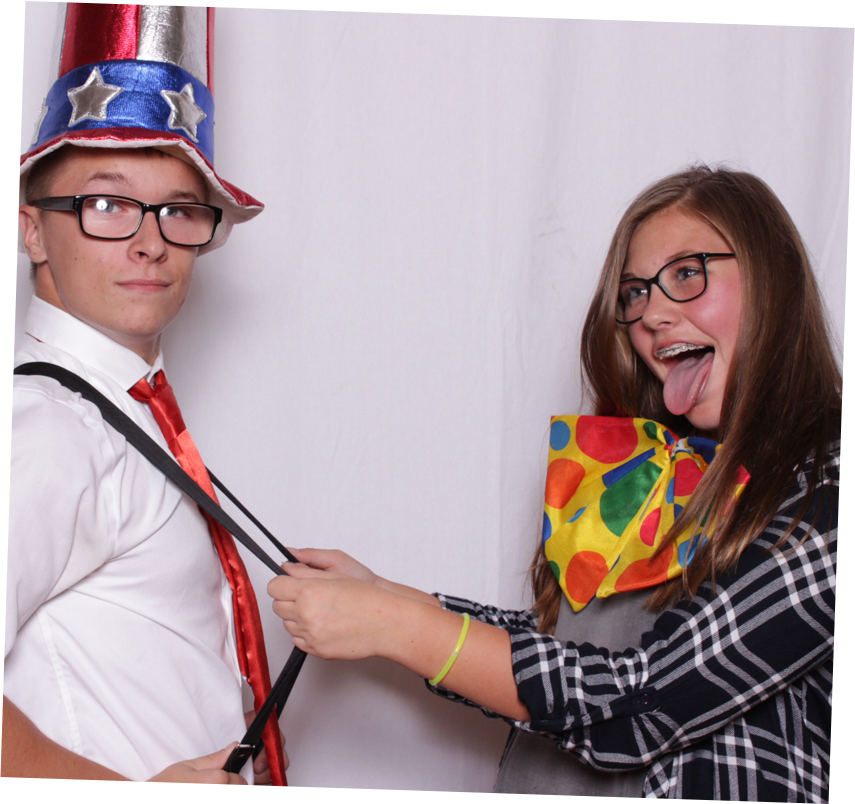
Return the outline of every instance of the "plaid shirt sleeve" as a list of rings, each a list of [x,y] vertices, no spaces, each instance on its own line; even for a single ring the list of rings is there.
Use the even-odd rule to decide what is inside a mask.
[[[434,593],[444,608],[461,614],[469,613],[470,617],[507,630],[516,629],[524,629],[534,631],[537,625],[537,617],[530,611],[504,610],[491,606],[487,606],[463,599],[449,596],[438,593]]]
[[[808,800],[820,800],[826,793],[836,550],[836,501],[838,461],[825,466],[827,494],[821,507],[813,506],[782,548],[773,548],[792,522],[807,489],[803,473],[769,527],[744,552],[735,570],[702,587],[697,597],[663,613],[642,640],[642,647],[614,654],[589,644],[564,643],[527,625],[512,624],[523,617],[520,612],[502,612],[441,596],[445,607],[482,613],[511,633],[513,669],[520,698],[533,717],[530,722],[507,721],[521,730],[545,733],[585,763],[607,771],[650,765],[645,794],[655,796],[709,798],[681,782],[692,762],[695,777],[702,777],[724,798],[758,798],[755,775],[775,764],[766,754],[787,754],[780,762],[783,790],[802,789]],[[741,774],[736,790],[728,777]],[[464,700],[446,691],[437,691],[456,700]],[[698,761],[710,766],[699,771]]]

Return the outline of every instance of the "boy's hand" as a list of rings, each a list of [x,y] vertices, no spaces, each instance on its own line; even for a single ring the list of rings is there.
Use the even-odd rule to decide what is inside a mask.
[[[235,773],[226,773],[222,768],[237,743],[232,744],[215,753],[171,765],[141,785],[139,804],[233,804],[243,801],[250,789],[243,777]]]

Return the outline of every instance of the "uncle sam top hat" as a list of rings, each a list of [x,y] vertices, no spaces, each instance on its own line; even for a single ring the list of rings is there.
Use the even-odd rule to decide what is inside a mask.
[[[200,249],[200,253],[224,244],[233,224],[249,220],[264,209],[258,200],[219,177],[214,169],[214,125],[213,76],[214,8],[198,7],[87,3],[69,3],[61,7],[51,75],[56,78],[43,103],[30,150],[21,157],[21,199],[29,169],[41,158],[63,146],[118,148],[155,147],[194,165],[209,186],[210,203],[223,208],[223,220],[212,243]]]

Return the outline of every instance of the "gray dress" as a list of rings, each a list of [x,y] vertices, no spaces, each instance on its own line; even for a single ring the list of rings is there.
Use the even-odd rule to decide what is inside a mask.
[[[647,768],[621,772],[604,772],[592,769],[567,752],[560,751],[549,737],[513,730],[501,761],[493,792],[512,793],[583,795],[626,797],[641,797]],[[580,644],[585,642],[614,651],[640,646],[642,634],[651,629],[657,615],[642,607],[652,590],[645,589],[594,600],[578,613],[573,611],[566,599],[562,598],[555,634],[555,638]]]

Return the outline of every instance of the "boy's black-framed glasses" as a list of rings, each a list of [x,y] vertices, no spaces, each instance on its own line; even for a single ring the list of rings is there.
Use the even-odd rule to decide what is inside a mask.
[[[622,324],[631,324],[641,319],[647,306],[653,286],[656,285],[671,300],[681,303],[696,299],[706,291],[708,283],[707,263],[708,259],[736,257],[735,253],[696,253],[679,258],[668,263],[659,270],[655,276],[649,279],[633,278],[622,280],[619,284],[616,321]]]
[[[223,212],[221,208],[202,203],[180,202],[170,202],[162,204],[147,204],[132,198],[108,195],[76,195],[44,198],[29,202],[32,206],[51,211],[72,211],[76,213],[81,231],[87,236],[103,240],[122,240],[132,238],[141,226],[144,215],[148,212],[154,213],[162,238],[170,244],[188,247],[201,247],[211,242],[217,227],[222,219]]]

